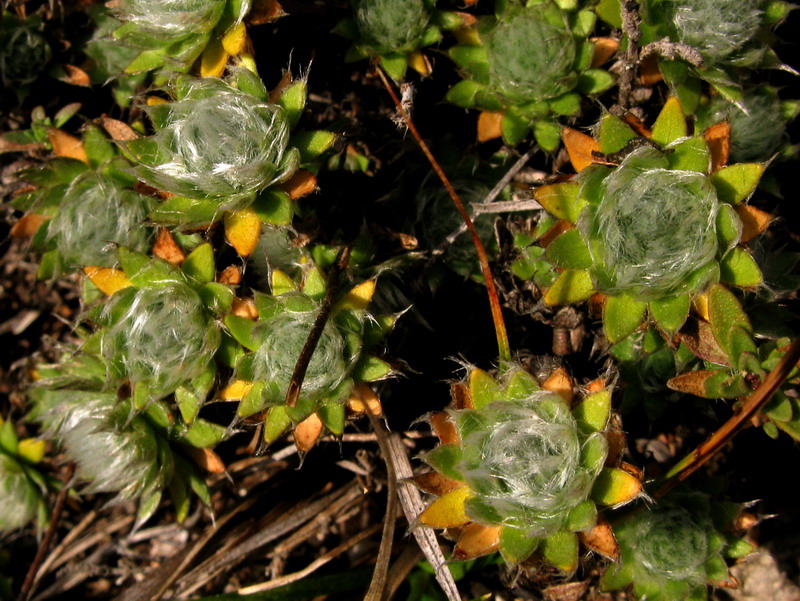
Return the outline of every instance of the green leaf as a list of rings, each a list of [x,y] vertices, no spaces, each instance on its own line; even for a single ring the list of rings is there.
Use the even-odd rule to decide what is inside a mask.
[[[717,284],[710,287],[708,294],[708,304],[709,320],[714,338],[723,350],[730,356],[732,351],[730,343],[730,332],[732,328],[737,326],[752,334],[752,329],[749,319],[734,294],[722,285]]]
[[[561,530],[542,540],[541,545],[542,554],[547,561],[557,568],[565,572],[570,573],[576,569],[578,564],[578,540],[575,533]]]
[[[479,369],[472,369],[469,374],[469,392],[473,407],[479,409],[493,402],[503,398],[501,387],[493,377],[483,370]]]
[[[435,470],[443,475],[461,482],[463,478],[457,468],[462,458],[462,451],[459,446],[450,444],[439,445],[430,451],[422,455],[420,458]]]
[[[591,255],[588,247],[578,230],[574,228],[559,235],[546,249],[546,257],[552,264],[558,268],[571,269],[589,269],[593,264]]]
[[[215,279],[216,271],[213,249],[210,243],[205,243],[198,246],[187,256],[182,265],[183,272],[198,281],[204,283],[211,282]]]
[[[136,530],[149,519],[157,511],[161,499],[162,491],[159,489],[148,493],[140,499],[137,511],[136,521],[134,527]]]
[[[609,390],[602,390],[586,396],[573,410],[573,414],[580,429],[585,433],[599,432],[604,430],[609,419],[611,408],[611,395]]]
[[[277,102],[285,111],[291,128],[295,127],[301,116],[305,106],[307,93],[307,86],[305,80],[300,79],[295,81],[284,90]]]
[[[694,171],[706,174],[710,166],[710,156],[707,143],[701,136],[694,136],[683,141],[675,145],[668,157],[670,169],[679,170]]]
[[[321,130],[313,130],[315,131],[304,132],[293,135],[290,141],[290,145],[295,147],[299,150],[301,162],[303,164],[313,163],[324,153],[331,148],[336,139],[336,135],[332,132]]]
[[[636,300],[628,296],[612,296],[607,299],[603,312],[603,323],[607,338],[610,342],[615,343],[633,333],[640,325],[644,319],[647,306],[646,302]]]
[[[217,315],[221,315],[229,311],[232,305],[234,296],[233,292],[229,286],[216,282],[209,282],[198,289],[198,293],[201,299],[203,304],[207,310]]]
[[[504,397],[510,400],[527,398],[533,393],[539,391],[540,387],[534,378],[524,370],[517,368],[512,371],[505,388],[503,392]]]
[[[511,146],[515,146],[523,140],[530,130],[531,126],[531,121],[512,110],[508,110],[504,112],[501,123],[502,138],[505,143]]]
[[[721,280],[736,286],[745,287],[754,287],[763,284],[763,275],[758,265],[748,251],[740,247],[735,247],[720,262],[720,276]]]
[[[581,38],[586,38],[593,32],[596,21],[596,16],[593,10],[588,9],[584,9],[575,14],[572,20],[571,28],[574,36]],[[572,4],[576,4],[574,0],[570,0]]]
[[[16,455],[18,448],[19,440],[16,434],[14,426],[10,420],[7,420],[0,423],[0,449],[5,450],[7,454]]]
[[[763,6],[763,18],[766,24],[771,25],[775,25],[784,19],[794,7],[793,5],[782,0],[770,0]]]
[[[545,302],[549,305],[556,305],[569,304],[588,299],[594,292],[593,284],[589,272],[585,270],[566,270],[561,273],[553,284],[546,292],[544,296]]]
[[[605,113],[600,121],[599,134],[600,149],[603,154],[611,154],[622,150],[631,140],[636,138],[637,134],[623,121],[619,118],[609,113]],[[614,0],[617,5],[619,0]]]
[[[146,50],[142,52],[127,65],[124,71],[127,74],[131,74],[155,70],[163,66],[166,63],[165,48],[158,48],[156,49]]]
[[[603,468],[596,479],[592,489],[591,498],[599,504],[607,506],[611,506],[627,502],[639,495],[641,491],[642,487],[641,483],[638,479],[624,471],[616,468]]]
[[[327,289],[327,285],[325,277],[323,273],[315,264],[307,269],[303,275],[302,286],[302,292],[306,295],[317,301],[321,301],[326,294]]]
[[[210,200],[191,199],[179,196],[173,196],[164,201],[149,214],[148,218],[157,223],[203,226],[218,220],[223,215],[218,203]]]
[[[589,499],[580,503],[571,509],[568,515],[565,525],[566,529],[575,532],[589,529],[595,525],[597,520],[597,507],[595,503]]]
[[[761,163],[738,163],[720,169],[710,176],[711,183],[715,186],[719,200],[733,204],[738,204],[750,197],[755,190],[764,171],[765,165]]]
[[[445,97],[448,102],[462,108],[470,108],[476,106],[476,96],[477,92],[485,87],[481,84],[470,80],[462,80],[449,89]]]
[[[735,209],[730,205],[726,203],[721,203],[716,218],[717,236],[720,248],[720,254],[724,256],[740,242],[743,227],[741,220]]]
[[[620,565],[619,563],[609,565],[604,572],[601,578],[600,583],[601,590],[606,591],[616,590],[628,586],[634,579],[634,562],[624,562]]]
[[[372,355],[362,355],[352,370],[352,377],[357,380],[368,382],[379,380],[389,376],[394,372],[390,364]]]
[[[558,115],[569,116],[575,115],[580,112],[581,104],[581,95],[574,93],[568,93],[551,100],[549,103],[551,110]]]
[[[399,82],[403,80],[408,64],[407,55],[396,53],[381,55],[380,60],[381,65],[389,76],[397,82]]]
[[[335,436],[342,436],[345,424],[345,404],[338,402],[325,402],[320,405],[316,412],[325,427]]]
[[[588,204],[584,199],[579,196],[580,192],[580,184],[573,182],[565,182],[541,186],[534,191],[534,198],[538,202],[548,211],[560,219],[563,219],[572,223],[576,222],[582,209]]]
[[[195,420],[203,403],[203,399],[182,385],[175,392],[175,399],[183,419],[185,423],[190,424]]]
[[[688,133],[686,121],[686,117],[680,102],[677,98],[673,97],[668,99],[657,118],[652,130],[652,140],[662,146],[666,146],[678,139],[686,137]]]
[[[690,295],[686,294],[673,297],[665,298],[651,301],[649,305],[650,311],[653,318],[660,328],[669,333],[675,332],[681,328],[688,317],[691,303]]]
[[[488,63],[487,52],[484,46],[480,45],[470,45],[460,44],[452,47],[448,52],[452,60],[458,65],[468,69],[477,64],[484,64]]]
[[[502,528],[500,533],[499,550],[504,560],[510,565],[516,565],[522,562],[530,556],[538,547],[541,539],[531,535],[522,529],[507,526]]]
[[[684,81],[675,85],[675,92],[684,109],[687,114],[693,114],[696,112],[701,100],[703,89],[701,80],[697,78],[689,78]]]
[[[224,321],[229,333],[236,341],[249,350],[254,351],[259,348],[259,341],[254,337],[256,322],[236,315],[227,315]]]
[[[266,189],[259,193],[251,207],[259,218],[265,223],[271,225],[287,225],[291,224],[294,212],[293,204],[290,197],[286,192],[275,189]]]
[[[577,91],[585,95],[599,94],[613,87],[615,82],[613,76],[608,72],[602,69],[588,69],[580,74],[576,86]]]
[[[613,27],[617,29],[622,29],[622,24],[620,0],[601,0],[595,7],[595,11],[600,18]]]
[[[226,434],[226,428],[217,424],[214,424],[203,419],[196,419],[192,424],[188,431],[181,437],[183,441],[197,448],[210,448],[216,445],[224,439]]]
[[[559,123],[555,121],[545,120],[538,120],[533,123],[533,134],[536,141],[542,149],[548,152],[554,152],[560,146],[561,140],[561,127]]]
[[[581,455],[580,460],[581,466],[591,473],[596,473],[603,466],[608,454],[608,443],[605,437],[600,434],[596,434],[589,437],[584,443],[581,449]]]
[[[83,134],[83,145],[86,152],[89,163],[92,167],[96,168],[116,156],[116,150],[114,146],[100,129],[93,125],[89,125]]]
[[[283,404],[269,409],[264,425],[263,438],[269,445],[276,441],[292,424],[291,420],[288,414],[287,409]]]

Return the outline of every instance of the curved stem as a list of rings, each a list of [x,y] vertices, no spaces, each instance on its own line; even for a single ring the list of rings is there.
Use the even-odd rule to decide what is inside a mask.
[[[485,249],[471,218],[449,180],[427,145],[422,138],[394,90],[382,68],[379,64],[375,63],[375,68],[377,73],[412,135],[415,139],[449,194],[469,231],[479,259],[482,274],[485,279],[494,326],[498,343],[500,361],[511,361],[511,355],[509,342],[498,295]]]
[[[703,443],[674,466],[659,483],[657,488],[652,496],[658,498],[662,496],[708,461],[727,444],[740,429],[750,420],[756,416],[761,409],[778,389],[800,359],[800,336],[791,345],[779,362],[752,394],[748,396],[738,411]]]

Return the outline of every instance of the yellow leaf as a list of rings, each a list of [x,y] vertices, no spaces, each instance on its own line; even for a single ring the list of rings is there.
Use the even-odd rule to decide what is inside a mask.
[[[221,77],[225,69],[229,56],[221,44],[218,40],[212,40],[205,49],[201,57],[200,74],[203,77]]]
[[[594,501],[601,505],[610,506],[622,504],[630,501],[639,495],[642,489],[642,484],[640,480],[633,475],[620,469],[614,468],[603,468],[594,483],[591,496]]]
[[[222,39],[222,47],[226,53],[233,56],[237,56],[244,50],[247,40],[246,25],[242,22],[227,32]]]
[[[371,414],[375,416],[379,416],[383,414],[381,401],[372,389],[365,382],[357,382],[354,386],[350,396],[346,402],[347,408],[352,412],[359,415],[365,414],[368,408]]]
[[[482,111],[479,116],[477,126],[477,141],[481,143],[502,137],[502,123],[504,115],[504,111]]]
[[[252,382],[241,380],[236,380],[220,391],[219,396],[220,399],[225,401],[240,400],[245,397],[254,385]]]
[[[432,67],[430,62],[424,54],[418,50],[417,50],[409,54],[408,61],[409,66],[424,77],[430,75],[432,71]]]
[[[562,140],[567,150],[570,161],[577,173],[581,171],[592,164],[594,161],[593,151],[600,152],[600,147],[599,142],[590,136],[571,128],[565,127],[562,131]]]
[[[54,128],[47,129],[47,135],[53,149],[54,154],[59,157],[76,159],[88,164],[88,158],[81,140],[62,131]]]
[[[373,296],[376,286],[375,280],[368,280],[351,289],[342,299],[338,305],[337,310],[349,309],[360,310],[365,310],[369,304]]]
[[[466,515],[465,502],[471,495],[469,489],[464,486],[447,493],[441,497],[437,499],[422,512],[419,517],[419,522],[424,525],[435,528],[449,528],[463,526],[472,520]]]
[[[709,321],[709,309],[708,305],[709,301],[707,292],[693,297],[692,302],[693,307],[694,311],[706,321]]]
[[[156,96],[148,96],[146,100],[147,106],[154,106],[167,103],[168,101],[162,97]]]
[[[256,213],[252,209],[248,208],[239,211],[227,213],[224,219],[226,238],[242,257],[249,256],[256,248],[261,232],[262,223]]]
[[[19,455],[32,463],[38,463],[43,459],[45,452],[46,444],[44,440],[32,438],[28,438],[20,440],[17,451],[18,455]]]
[[[106,268],[94,266],[88,266],[83,269],[85,274],[99,290],[105,294],[110,296],[119,290],[132,286],[132,282],[127,277],[123,271],[115,268]]]

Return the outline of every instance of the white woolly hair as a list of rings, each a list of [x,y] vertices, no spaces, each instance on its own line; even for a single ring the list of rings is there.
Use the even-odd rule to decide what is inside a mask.
[[[579,220],[579,227],[589,239],[595,265],[596,284],[599,291],[608,294],[633,294],[642,299],[651,299],[689,291],[688,277],[714,260],[717,249],[715,222],[718,203],[715,189],[703,174],[697,172],[665,169],[641,169],[624,163],[603,182],[603,198],[599,205],[584,212]]]
[[[110,266],[117,262],[113,250],[117,245],[140,251],[147,250],[151,231],[144,224],[147,213],[147,199],[135,192],[121,188],[110,178],[91,172],[87,176],[76,179],[68,188],[60,204],[58,212],[48,224],[47,238],[55,243],[67,265],[75,267],[93,265]]]
[[[153,393],[161,396],[171,393],[177,385],[200,374],[219,345],[220,333],[214,322],[209,319],[197,293],[185,284],[170,284],[162,286],[144,287],[137,290],[130,304],[102,336],[102,351],[105,357],[111,361],[121,359],[127,375],[133,383],[148,382]],[[118,312],[117,303],[127,302],[123,296],[112,300],[103,310],[108,316]]]
[[[114,394],[64,391],[64,400],[55,406],[45,418],[51,424],[46,436],[59,440],[64,449],[67,460],[76,463],[76,478],[88,484],[84,490],[88,493],[107,492],[119,493],[119,499],[131,499],[138,496],[161,478],[161,467],[159,463],[157,436],[143,418],[133,415],[130,401],[119,400]]]
[[[260,101],[255,97],[218,83],[196,80],[191,83],[186,97],[171,104],[167,123],[153,137],[166,161],[150,166],[142,166],[139,175],[149,183],[166,191],[197,198],[216,197],[229,202],[222,208],[231,208],[235,202],[289,176],[298,167],[283,160],[288,145],[290,128],[285,112],[280,106]]]
[[[360,33],[366,42],[380,52],[407,52],[416,49],[416,44],[424,32],[430,19],[430,12],[424,0],[358,0],[355,4],[355,20]]]
[[[154,34],[170,37],[180,37],[190,34],[202,34],[210,32],[220,19],[226,4],[226,0],[121,0],[116,11],[117,15],[121,20],[135,23],[141,30]],[[241,3],[249,8],[249,2]]]
[[[317,312],[290,312],[282,313],[260,324],[255,335],[261,346],[254,352],[252,366],[254,378],[257,380],[277,383],[282,392],[287,390],[298,358],[312,328]],[[302,387],[302,397],[318,397],[332,391],[347,375],[351,366],[344,356],[345,341],[334,325],[329,322],[325,327],[309,363]]]
[[[512,100],[520,102],[542,100],[556,97],[571,89],[577,80],[573,68],[576,51],[575,41],[566,24],[560,27],[550,22],[543,16],[544,9],[533,8],[515,14],[509,19],[501,22],[485,36],[484,42],[488,56],[490,75],[493,87]]]
[[[682,43],[696,48],[708,62],[716,62],[729,56],[749,41],[756,33],[762,21],[763,12],[761,8],[764,0],[670,0],[667,5],[677,40]]]
[[[715,99],[712,109],[716,122],[726,118],[730,120],[731,130],[731,140],[730,157],[733,162],[745,162],[768,161],[780,147],[786,137],[786,123],[782,118],[780,101],[777,94],[767,89],[758,88],[745,91],[739,107],[721,98]]]
[[[702,582],[706,581],[704,565],[709,557],[708,532],[713,527],[707,516],[698,516],[674,503],[663,502],[651,509],[643,511],[632,519],[636,521],[625,532],[624,542],[632,548],[638,563],[654,576],[669,579]]]
[[[458,468],[467,483],[483,503],[492,507],[505,523],[514,526],[522,526],[534,536],[547,536],[560,528],[570,509],[587,499],[597,472],[602,466],[602,460],[594,472],[581,465],[581,452],[586,441],[579,436],[577,424],[565,403],[553,392],[539,391],[524,399],[492,402],[478,412],[485,425],[461,438],[465,456]],[[468,410],[451,412],[458,426],[464,417],[469,419]],[[591,438],[603,436],[595,433]]]
[[[16,460],[0,451],[0,508],[0,533],[14,530],[23,527],[35,518],[41,498],[39,490],[26,475],[21,466]]]

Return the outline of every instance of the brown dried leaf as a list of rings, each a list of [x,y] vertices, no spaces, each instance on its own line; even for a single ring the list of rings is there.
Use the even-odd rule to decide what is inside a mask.
[[[475,523],[470,523],[464,527],[453,551],[453,559],[458,560],[465,560],[474,558],[488,554],[497,550],[499,545],[501,526],[488,527]]]
[[[713,334],[712,329],[709,323],[702,320],[690,318],[677,336],[679,341],[685,344],[691,352],[701,359],[714,363],[730,367],[728,354],[720,347]]]
[[[48,138],[52,146],[54,154],[59,157],[76,159],[88,164],[88,158],[82,143],[80,139],[55,128],[49,128],[47,132]]]
[[[569,405],[571,405],[574,397],[573,388],[573,382],[571,377],[563,367],[557,367],[547,378],[542,384],[542,388],[551,392],[558,394]]]
[[[363,382],[359,382],[354,385],[351,395],[346,402],[347,408],[353,413],[357,415],[364,415],[369,409],[369,413],[374,416],[379,416],[383,415],[382,404],[378,396],[369,385]]]
[[[627,436],[622,426],[621,419],[617,413],[612,412],[610,418],[605,434],[606,439],[608,443],[608,453],[606,459],[605,465],[609,467],[615,467],[620,461],[627,449]]]
[[[245,319],[256,320],[258,317],[258,313],[255,304],[251,300],[236,297],[233,301],[231,308],[231,314],[241,317]]]
[[[112,118],[102,117],[96,121],[109,135],[114,141],[130,141],[138,138],[139,134],[128,125],[121,121]]]
[[[706,397],[705,386],[705,381],[709,378],[718,374],[718,371],[708,370],[699,370],[691,372],[685,373],[672,378],[667,381],[667,387],[671,389],[679,392],[691,394],[702,397]]]
[[[275,88],[270,91],[269,100],[271,103],[275,103],[279,100],[283,93],[285,89],[291,85],[292,81],[292,77],[290,71],[285,71],[281,79],[278,83]]]
[[[245,22],[251,25],[259,25],[272,22],[282,17],[287,15],[282,6],[278,0],[254,0]]]
[[[317,180],[315,175],[309,171],[300,168],[287,182],[281,184],[280,188],[289,195],[292,200],[301,198],[313,192],[317,189]]]
[[[186,255],[174,239],[172,235],[165,227],[159,229],[156,241],[152,248],[152,254],[157,257],[177,266],[181,265],[185,259]]]
[[[651,86],[663,80],[663,76],[659,68],[656,54],[651,54],[642,59],[639,65],[639,82],[644,86]]]
[[[21,144],[9,141],[0,135],[0,154],[8,152],[25,152],[43,148],[43,144],[37,143]]]
[[[450,419],[447,413],[443,412],[435,412],[429,417],[429,422],[434,432],[442,444],[455,444],[459,442],[458,434],[454,424]]]
[[[772,215],[751,205],[740,204],[734,207],[742,223],[743,228],[741,239],[741,243],[747,243],[765,231],[768,227],[773,219]]]
[[[63,66],[66,72],[66,76],[58,78],[59,80],[69,84],[85,87],[91,87],[91,81],[89,75],[83,70],[73,65],[65,64]]]
[[[626,112],[620,118],[635,131],[639,135],[648,138],[652,137],[652,132],[637,116],[630,112]]]
[[[731,143],[731,127],[729,121],[724,120],[710,127],[703,132],[703,136],[708,146],[711,156],[711,172],[716,171],[728,163]]]
[[[592,68],[596,68],[601,66],[607,62],[615,55],[619,48],[619,40],[608,37],[595,37],[589,39],[593,43],[594,49],[591,65]]]
[[[451,396],[453,409],[470,409],[474,408],[472,402],[468,386],[464,383],[460,382],[451,384]]]
[[[563,233],[575,227],[575,225],[565,220],[560,220],[547,230],[547,232],[537,241],[539,246],[546,248],[552,243],[552,241]]]
[[[588,587],[589,580],[574,582],[549,586],[542,591],[545,601],[580,601],[583,597]]]
[[[601,515],[593,528],[588,531],[578,533],[579,540],[589,549],[611,560],[617,560],[619,557],[619,547],[612,529],[606,519]]]
[[[193,461],[200,467],[210,473],[216,474],[225,473],[226,467],[221,458],[211,449],[186,446],[184,449]]]
[[[323,430],[323,423],[316,413],[314,413],[301,422],[295,427],[294,434],[294,438],[295,444],[301,453],[305,453],[312,449],[318,440]]]
[[[33,213],[29,213],[20,218],[12,227],[9,234],[14,237],[25,238],[31,237],[37,232],[39,228],[48,218],[44,215]]]
[[[594,293],[589,299],[589,312],[590,316],[597,319],[601,318],[606,301],[608,297],[604,294],[600,293]]]
[[[463,485],[462,483],[447,477],[435,471],[430,472],[417,475],[410,479],[412,483],[424,492],[437,496],[441,496]]]
[[[481,143],[502,137],[502,122],[504,114],[502,111],[482,111],[479,115],[477,125],[477,141]]]
[[[599,142],[592,137],[569,127],[563,127],[561,136],[568,153],[570,161],[576,172],[580,172],[594,163],[594,152],[600,153],[600,147]]]
[[[219,275],[217,279],[219,283],[230,285],[238,285],[241,281],[242,275],[240,269],[234,265],[230,265],[223,270]]]

